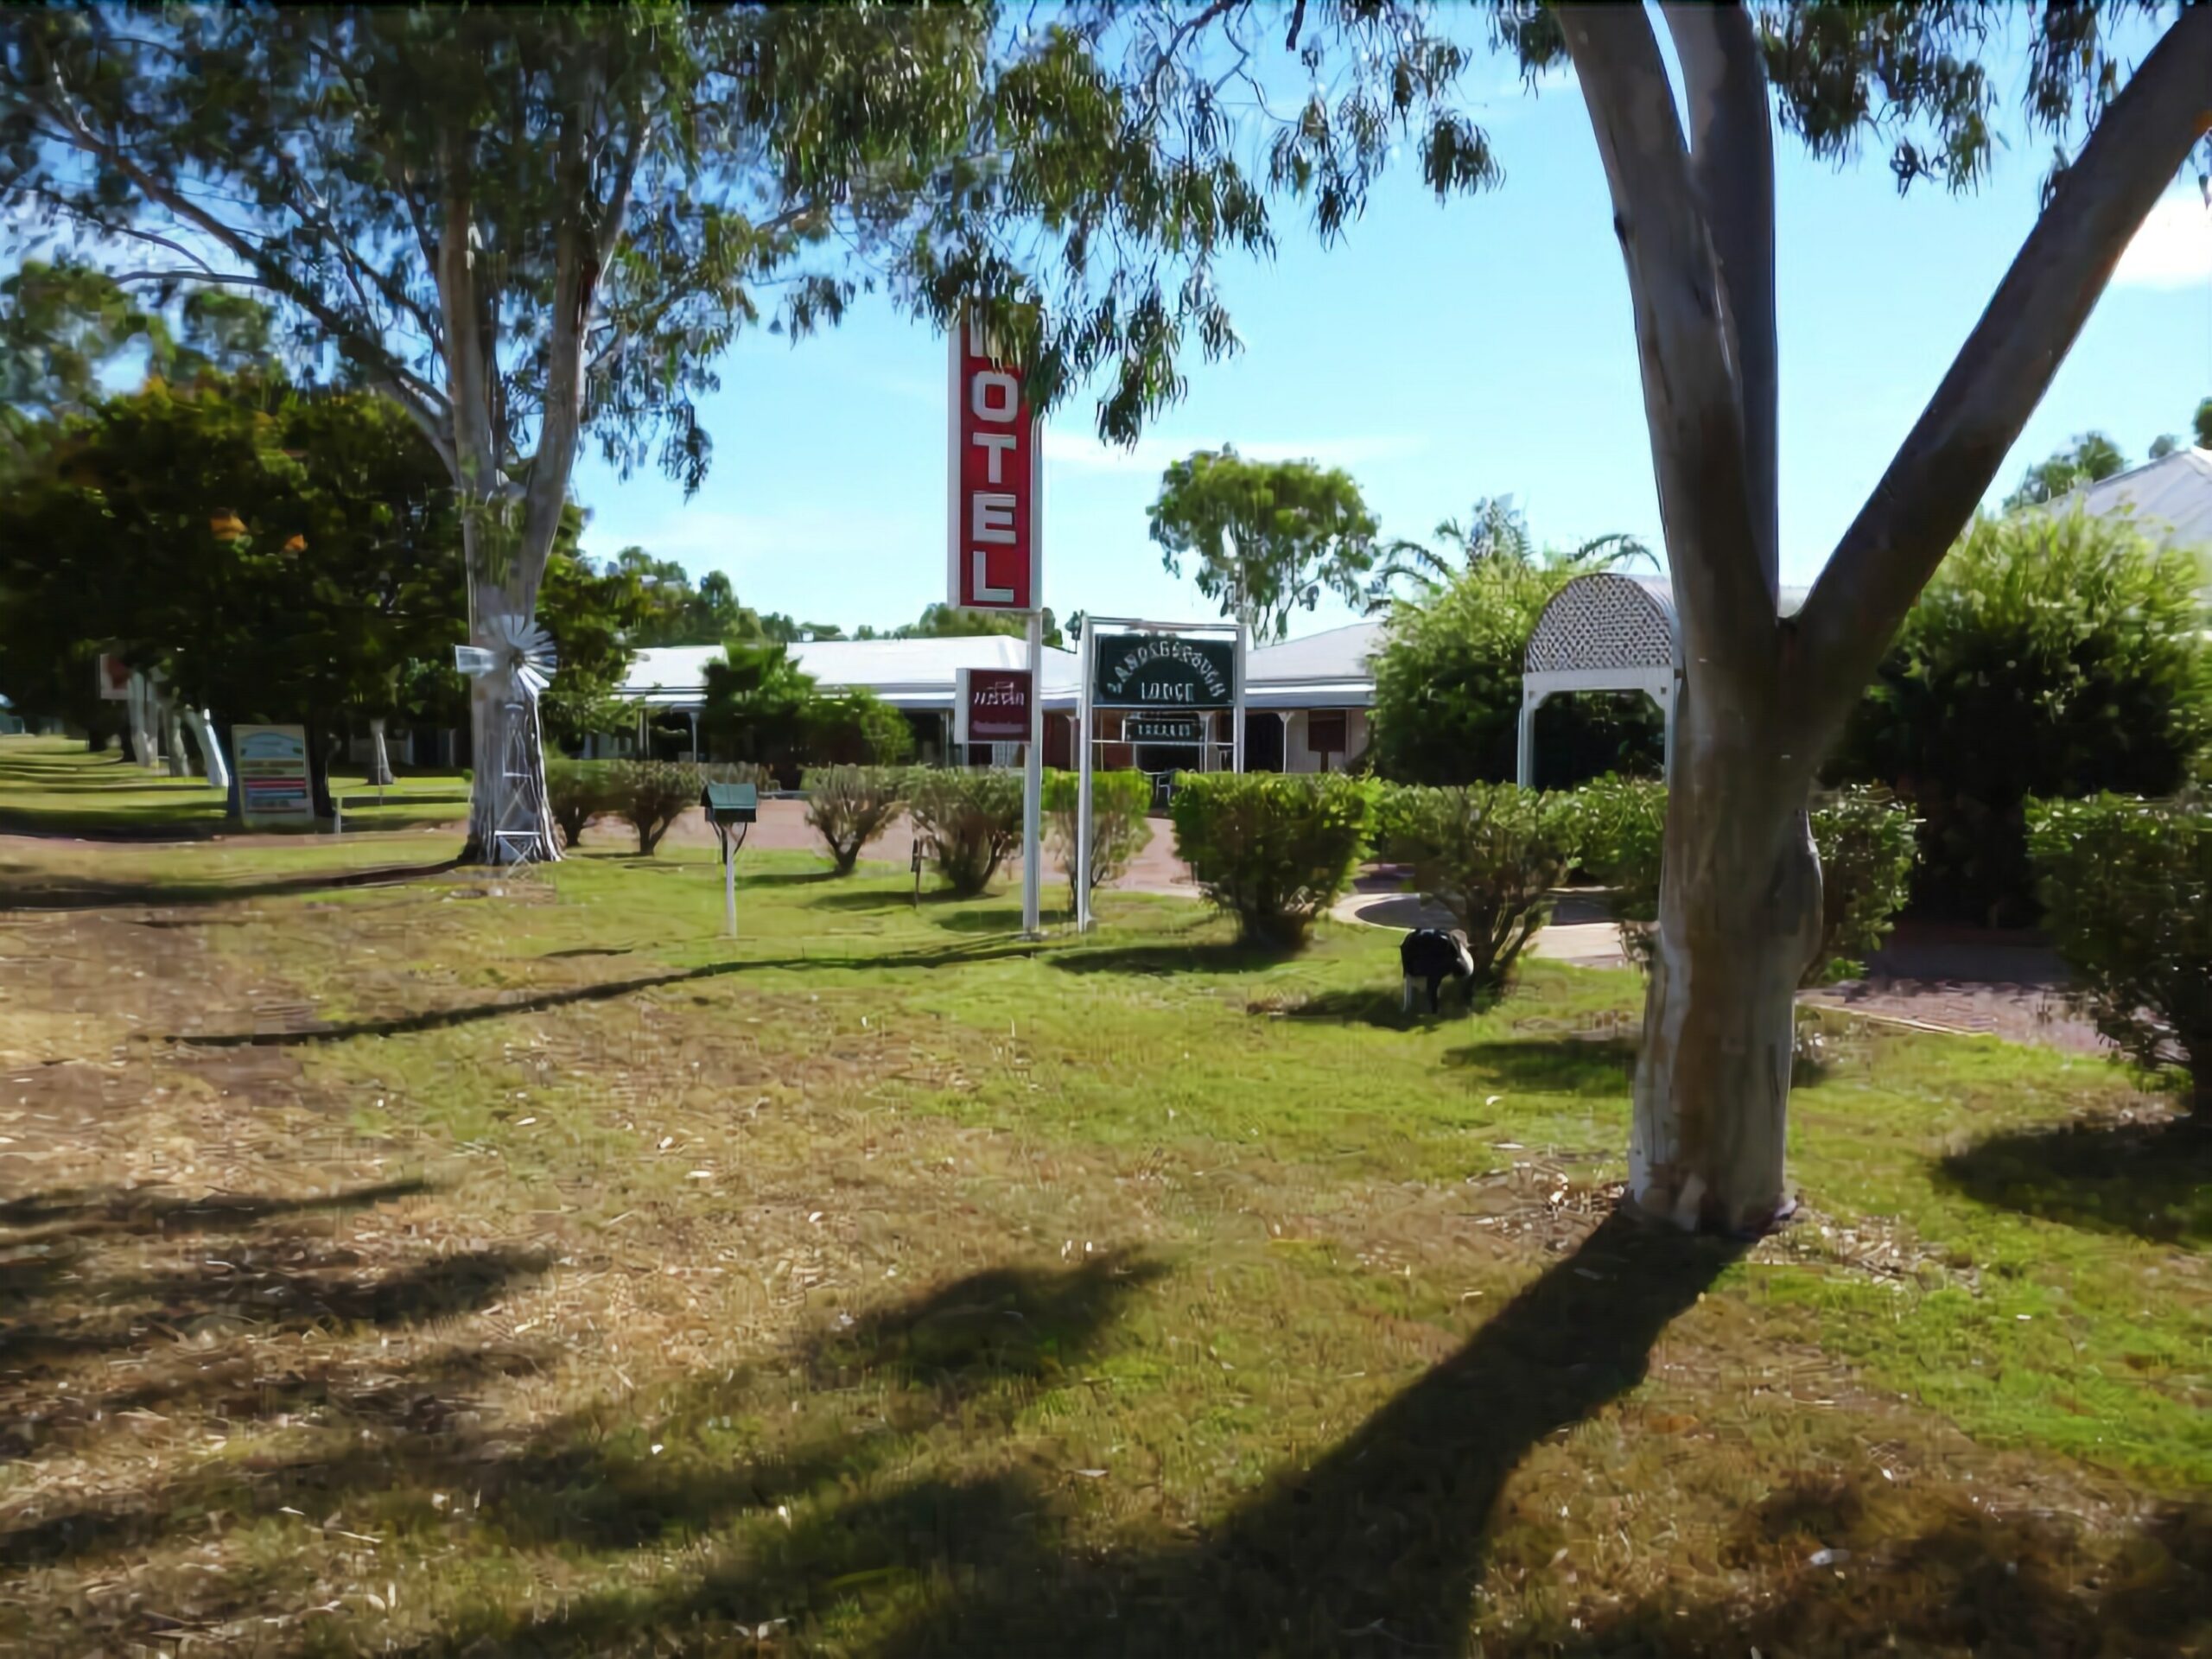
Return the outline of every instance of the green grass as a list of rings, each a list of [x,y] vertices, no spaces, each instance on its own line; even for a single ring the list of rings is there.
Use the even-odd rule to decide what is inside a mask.
[[[2212,1641],[2212,1271],[2191,1153],[2113,1069],[2047,1051],[1829,1021],[1831,1063],[1793,1102],[1800,1222],[1746,1254],[1601,1224],[1623,1170],[1632,976],[1532,963],[1516,994],[1480,1017],[1402,1020],[1390,937],[1329,925],[1295,958],[1254,957],[1187,900],[1109,894],[1096,935],[1021,943],[1015,895],[911,904],[903,872],[834,880],[802,855],[747,855],[732,944],[709,853],[599,854],[504,875],[435,868],[448,842],[416,835],[277,848],[16,849],[0,880],[11,962],[65,964],[0,979],[0,1643],[89,1650],[175,1641],[280,1653],[829,1653],[2169,1652]]]
[[[156,840],[206,837],[240,830],[226,818],[225,796],[200,778],[171,779],[163,768],[142,768],[113,748],[96,754],[72,739],[0,735],[0,833]],[[461,772],[426,771],[410,772],[383,791],[384,801],[345,813],[348,830],[395,830],[451,823],[466,817],[466,807],[410,802],[410,798],[467,793],[467,779]],[[330,784],[334,795],[375,793],[360,766],[334,768]]]

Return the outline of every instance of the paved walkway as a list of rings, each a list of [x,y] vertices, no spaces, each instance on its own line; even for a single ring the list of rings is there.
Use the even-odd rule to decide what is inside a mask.
[[[1800,994],[1801,1001],[1938,1030],[1994,1036],[2086,1053],[2107,1052],[2111,1046],[2066,1001],[2067,974],[2056,952],[2028,936],[1940,927],[1906,922],[1869,962],[1866,977]],[[1592,967],[1624,963],[1618,931],[1598,899],[1586,893],[1562,893],[1554,923],[1537,936],[1530,952],[1538,957]],[[1397,929],[1451,924],[1449,914],[1399,890],[1400,872],[1371,868],[1332,912],[1341,919]]]

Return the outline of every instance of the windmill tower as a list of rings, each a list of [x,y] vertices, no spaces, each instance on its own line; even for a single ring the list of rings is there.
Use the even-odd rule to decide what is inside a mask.
[[[558,663],[550,636],[533,620],[505,613],[483,617],[479,633],[489,645],[456,646],[455,667],[472,677],[495,677],[494,687],[504,693],[503,742],[485,779],[491,831],[487,850],[493,863],[531,862],[540,855],[544,829],[533,794],[536,760],[542,751],[538,701]]]

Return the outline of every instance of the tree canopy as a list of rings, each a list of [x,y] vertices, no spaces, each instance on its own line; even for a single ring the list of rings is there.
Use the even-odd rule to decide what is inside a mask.
[[[1265,461],[1247,459],[1228,446],[1198,451],[1165,469],[1158,497],[1147,511],[1151,537],[1162,550],[1165,568],[1179,576],[1185,556],[1195,560],[1195,580],[1202,594],[1217,602],[1224,615],[1245,621],[1261,639],[1284,637],[1294,609],[1314,610],[1325,591],[1357,603],[1375,560],[1377,524],[1350,474],[1306,460]]]

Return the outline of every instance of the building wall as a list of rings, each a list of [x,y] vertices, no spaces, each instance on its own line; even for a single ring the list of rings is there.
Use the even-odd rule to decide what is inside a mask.
[[[1285,771],[1291,772],[1313,773],[1325,770],[1339,772],[1365,750],[1370,739],[1368,712],[1362,709],[1344,709],[1345,751],[1325,757],[1315,753],[1308,744],[1308,724],[1312,710],[1289,711],[1285,739]]]

